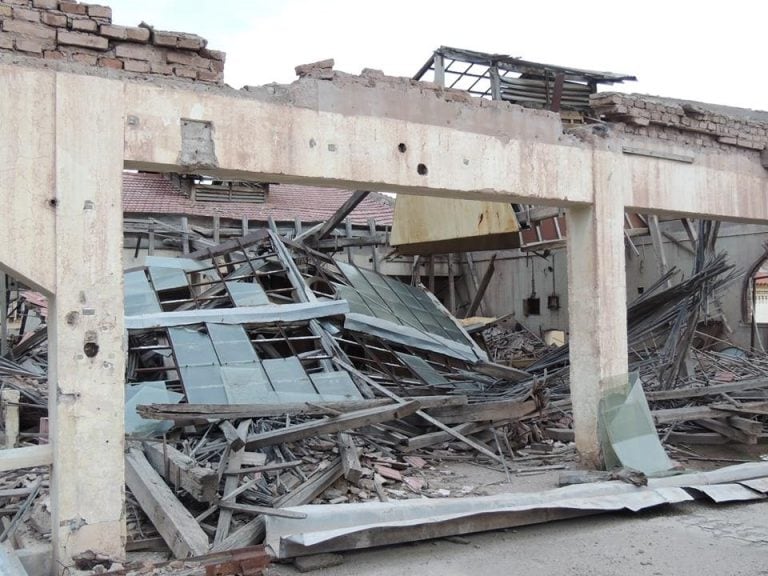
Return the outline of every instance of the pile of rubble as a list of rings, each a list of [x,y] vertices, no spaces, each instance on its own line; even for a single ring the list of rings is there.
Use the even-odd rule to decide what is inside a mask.
[[[125,425],[127,437],[126,470],[129,551],[168,550],[175,559],[206,558],[212,562],[263,562],[263,548],[247,548],[269,540],[269,526],[278,534],[292,521],[303,520],[311,528],[315,505],[364,507],[351,525],[381,522],[380,516],[368,518],[366,510],[399,510],[399,500],[420,508],[425,501],[483,496],[472,488],[446,487],[444,462],[470,462],[512,476],[569,468],[577,460],[572,442],[567,345],[554,349],[513,320],[490,324],[481,332],[486,352],[428,291],[333,259],[314,249],[311,235],[299,240],[286,239],[267,229],[177,258],[147,256],[144,266],[125,271],[125,302],[128,348]],[[718,351],[690,345],[698,333],[700,304],[728,279],[730,269],[721,256],[704,262],[694,276],[668,289],[662,281],[629,308],[629,339],[633,370],[638,372],[651,405],[649,427],[660,426],[665,441],[691,442],[724,439],[752,443],[763,437],[768,379],[762,378],[764,358],[730,348]],[[27,421],[45,416],[45,324],[22,336],[0,365],[2,386],[19,394],[14,403]],[[19,524],[42,503],[48,476],[44,470],[6,478],[0,497],[13,517],[0,539],[12,538]],[[294,541],[289,545],[271,543],[273,552],[284,558],[311,553],[317,547]],[[82,558],[82,567],[111,566],[110,558]],[[45,442],[44,429],[13,442]],[[439,536],[440,530],[424,530],[420,538]],[[334,549],[357,546],[343,539]],[[697,456],[683,447],[680,457]],[[248,557],[230,551],[251,549]]]

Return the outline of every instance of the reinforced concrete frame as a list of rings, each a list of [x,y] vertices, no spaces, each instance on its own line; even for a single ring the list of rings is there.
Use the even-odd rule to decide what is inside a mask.
[[[645,213],[768,223],[768,175],[758,156],[703,148],[694,150],[694,162],[682,163],[660,157],[622,154],[627,136],[602,135],[578,140],[562,135],[558,115],[499,103],[449,101],[440,90],[415,84],[373,86],[347,78],[346,84],[308,78],[281,90],[267,87],[248,92],[88,75],[0,62],[0,202],[4,209],[0,237],[0,269],[45,293],[50,298],[50,447],[22,448],[13,455],[0,455],[0,469],[30,464],[51,464],[54,564],[62,572],[73,556],[88,549],[117,558],[124,556],[124,321],[123,317],[121,172],[125,169],[204,173],[222,178],[300,183],[451,198],[478,199],[564,207],[567,211],[572,393],[577,448],[584,459],[597,465],[601,459],[597,415],[600,398],[627,375],[625,268],[623,222],[625,209]],[[690,155],[693,150],[660,140],[640,143],[658,152]]]

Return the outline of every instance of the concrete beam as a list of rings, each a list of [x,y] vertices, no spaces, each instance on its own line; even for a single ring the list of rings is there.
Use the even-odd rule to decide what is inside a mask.
[[[576,446],[580,455],[587,464],[599,467],[603,463],[598,428],[598,408],[601,400],[607,392],[626,384],[628,371],[627,348],[626,288],[624,236],[624,212],[622,183],[627,181],[615,178],[623,168],[621,158],[608,151],[596,151],[594,181],[595,202],[593,206],[569,208],[566,213],[568,231],[567,242],[569,282],[568,289],[570,345],[570,382]]]
[[[591,154],[586,146],[564,145],[545,135],[553,120],[547,116],[530,115],[508,123],[509,132],[503,135],[461,130],[429,122],[324,110],[322,106],[335,109],[330,103],[312,109],[228,94],[125,83],[127,119],[125,158],[127,167],[159,171],[176,171],[190,148],[201,149],[200,140],[183,132],[184,119],[210,123],[210,140],[189,171],[204,169],[209,174],[306,184],[389,191],[431,196],[565,205],[591,202]],[[383,93],[371,88],[347,94],[340,90],[337,99],[351,98],[346,109],[367,109]],[[427,118],[436,99],[432,92],[418,102]],[[516,118],[520,113],[507,104],[508,114],[500,109],[495,112],[501,123],[505,117]],[[475,104],[472,110],[478,117],[488,115],[489,111]],[[453,102],[454,111],[463,105]]]
[[[124,557],[125,529],[123,512],[124,498],[124,381],[125,351],[123,343],[122,228],[121,174],[123,162],[123,86],[121,82],[59,73],[56,78],[55,155],[56,204],[55,209],[55,295],[49,305],[49,411],[53,457],[51,487],[54,566],[70,567],[74,555],[90,550],[118,559]]]

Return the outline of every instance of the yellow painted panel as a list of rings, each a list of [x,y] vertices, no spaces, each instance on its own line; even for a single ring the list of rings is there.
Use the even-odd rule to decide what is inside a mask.
[[[391,239],[391,244],[409,253],[408,246],[419,245],[419,253],[428,253],[445,249],[458,251],[457,242],[461,242],[461,248],[468,250],[476,249],[509,248],[514,247],[515,233],[520,229],[511,204],[507,203],[397,195]],[[496,240],[488,248],[491,237]],[[430,250],[430,245],[434,245],[435,250]]]

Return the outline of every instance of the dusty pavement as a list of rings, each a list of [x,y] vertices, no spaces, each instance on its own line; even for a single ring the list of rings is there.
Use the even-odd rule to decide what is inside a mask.
[[[718,505],[693,502],[639,514],[626,513],[597,516],[464,537],[465,544],[440,540],[358,552],[346,553],[343,565],[311,573],[317,576],[335,575],[342,576],[482,576],[523,574],[527,576],[555,574],[559,576],[678,576],[685,575],[708,576],[743,576],[768,575],[768,500],[756,503]],[[269,576],[287,576],[299,573],[290,566],[277,566],[269,570]]]

